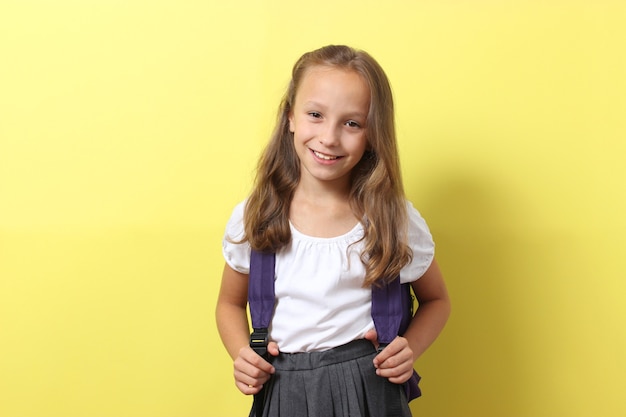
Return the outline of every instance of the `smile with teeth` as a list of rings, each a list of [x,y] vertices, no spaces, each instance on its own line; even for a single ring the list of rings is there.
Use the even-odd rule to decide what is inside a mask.
[[[327,155],[314,150],[312,150],[312,151],[316,157],[317,157],[324,160],[335,160],[339,158],[338,156]]]

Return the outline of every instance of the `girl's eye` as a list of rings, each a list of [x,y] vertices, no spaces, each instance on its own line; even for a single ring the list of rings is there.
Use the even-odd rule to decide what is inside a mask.
[[[355,121],[351,120],[350,120],[345,123],[348,127],[354,128],[358,128],[361,127],[360,124]]]
[[[314,118],[321,118],[321,114],[317,112],[309,112],[308,115]]]

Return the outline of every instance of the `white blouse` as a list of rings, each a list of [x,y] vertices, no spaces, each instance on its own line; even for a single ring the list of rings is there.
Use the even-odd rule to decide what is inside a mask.
[[[363,235],[363,227],[359,222],[351,231],[340,236],[329,238],[312,237],[301,233],[291,224],[292,242],[276,254],[275,281],[276,306],[270,329],[270,339],[276,342],[282,352],[294,353],[326,350],[363,337],[367,331],[374,328],[371,316],[371,289],[361,287],[366,272],[359,255],[363,247],[363,242],[356,243]],[[409,245],[413,253],[413,260],[400,271],[401,282],[411,282],[421,277],[429,267],[434,257],[434,242],[425,221],[411,203],[407,202],[409,217]],[[231,242],[240,240],[244,233],[243,220],[245,201],[236,206],[227,224],[223,244],[223,254],[228,265],[242,274],[249,274],[250,248],[249,243],[235,244]]]

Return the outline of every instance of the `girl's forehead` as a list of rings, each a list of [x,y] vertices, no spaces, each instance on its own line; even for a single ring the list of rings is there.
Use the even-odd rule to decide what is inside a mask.
[[[296,91],[295,100],[295,105],[314,104],[322,107],[340,109],[352,113],[367,114],[370,104],[370,89],[364,78],[357,71],[340,67],[324,66],[317,66],[310,69],[304,74]]]
[[[365,78],[357,71],[353,69],[339,66],[325,65],[313,65],[304,71],[296,86],[295,95],[298,96],[303,90],[309,93],[316,90],[340,88],[349,83],[352,88],[365,92],[369,95],[369,86]]]
[[[310,66],[303,71],[300,81],[300,85],[305,79],[313,77],[322,77],[337,73],[344,74],[352,74],[357,75],[362,78],[360,73],[353,69],[342,66],[338,66],[327,64],[318,64]]]

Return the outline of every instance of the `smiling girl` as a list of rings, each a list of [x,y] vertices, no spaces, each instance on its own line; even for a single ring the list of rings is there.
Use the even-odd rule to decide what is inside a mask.
[[[402,386],[412,375],[414,362],[438,336],[449,316],[450,304],[443,279],[434,257],[434,243],[425,221],[405,197],[401,180],[394,124],[392,91],[384,71],[368,53],[344,46],[329,46],[304,54],[294,66],[290,85],[280,106],[278,124],[260,160],[255,183],[250,196],[235,208],[226,228],[222,251],[226,260],[216,312],[217,324],[223,343],[234,361],[235,386],[245,394],[263,394],[265,402],[252,408],[251,415],[274,417],[386,416],[390,409],[399,410],[401,416],[411,416]],[[249,346],[250,330],[246,312],[251,251],[275,253],[275,304],[269,332],[268,358],[262,358]],[[377,351],[377,338],[371,313],[372,286],[382,285],[398,275],[402,283],[410,283],[420,305],[405,334],[397,337],[381,351]],[[397,395],[393,401],[380,401],[389,386]]]

